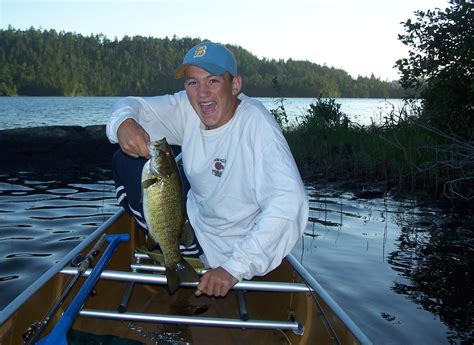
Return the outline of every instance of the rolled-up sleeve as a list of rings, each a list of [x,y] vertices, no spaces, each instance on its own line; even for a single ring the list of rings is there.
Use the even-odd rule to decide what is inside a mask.
[[[127,97],[120,100],[114,105],[110,116],[106,125],[106,133],[108,138],[111,143],[118,143],[117,130],[126,119],[131,118],[141,125],[150,136],[151,140],[161,139],[164,135],[170,144],[181,145],[186,118],[192,110],[186,96],[185,92],[181,91],[172,95],[168,95],[152,97]]]
[[[122,122],[129,118],[133,118],[137,123],[139,120],[139,116],[141,109],[141,104],[138,98],[132,97],[126,97],[115,104],[113,108],[112,113],[107,122],[106,127],[106,134],[108,138],[111,143],[118,143],[117,133],[118,129]]]

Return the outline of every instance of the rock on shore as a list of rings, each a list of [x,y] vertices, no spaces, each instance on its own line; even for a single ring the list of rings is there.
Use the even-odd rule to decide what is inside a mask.
[[[82,126],[51,126],[0,130],[0,145],[1,149],[0,162],[1,169],[41,169],[45,168],[62,169],[96,166],[110,167],[113,153],[118,149],[118,145],[111,144],[105,134],[105,125]]]

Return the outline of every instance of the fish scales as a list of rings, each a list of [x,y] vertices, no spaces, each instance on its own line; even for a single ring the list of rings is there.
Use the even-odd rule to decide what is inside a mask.
[[[163,252],[168,252],[165,256],[165,265],[180,260],[179,250],[174,250],[179,247],[179,238],[172,233],[176,232],[180,232],[184,222],[184,217],[182,207],[182,195],[179,178],[178,171],[173,171],[172,175],[168,178],[156,182],[148,188],[148,197],[144,198],[145,203],[144,208],[148,210],[147,224],[150,230],[150,234],[156,242],[160,244]]]
[[[152,157],[145,164],[142,174],[143,206],[145,219],[147,223],[149,234],[155,242],[159,244],[163,255],[169,289],[172,294],[182,281],[198,281],[199,277],[193,268],[182,257],[179,251],[179,244],[185,221],[185,212],[182,197],[182,183],[174,156],[165,138],[149,144],[149,150]]]

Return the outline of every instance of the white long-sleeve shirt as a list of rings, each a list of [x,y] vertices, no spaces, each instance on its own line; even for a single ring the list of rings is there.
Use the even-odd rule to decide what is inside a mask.
[[[181,145],[184,171],[191,185],[187,200],[187,213],[210,267],[222,267],[239,280],[250,279],[256,275],[263,275],[276,268],[291,250],[305,229],[308,217],[308,199],[299,173],[288,146],[277,123],[262,103],[240,94],[241,102],[231,120],[219,128],[206,130],[188,100],[184,90],[173,95],[143,98],[128,97],[117,103],[107,124],[107,135],[112,143],[117,143],[117,129],[125,119],[132,118],[148,132],[152,141],[166,137],[170,144]]]

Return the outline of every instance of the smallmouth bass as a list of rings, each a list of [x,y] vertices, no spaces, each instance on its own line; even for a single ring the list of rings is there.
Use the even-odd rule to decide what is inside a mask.
[[[151,157],[145,164],[142,171],[142,187],[144,216],[148,227],[148,236],[160,246],[164,259],[168,288],[171,294],[175,292],[181,282],[199,282],[199,276],[191,265],[181,257],[179,245],[185,222],[185,212],[182,193],[182,183],[178,168],[172,150],[165,138],[148,144]]]

